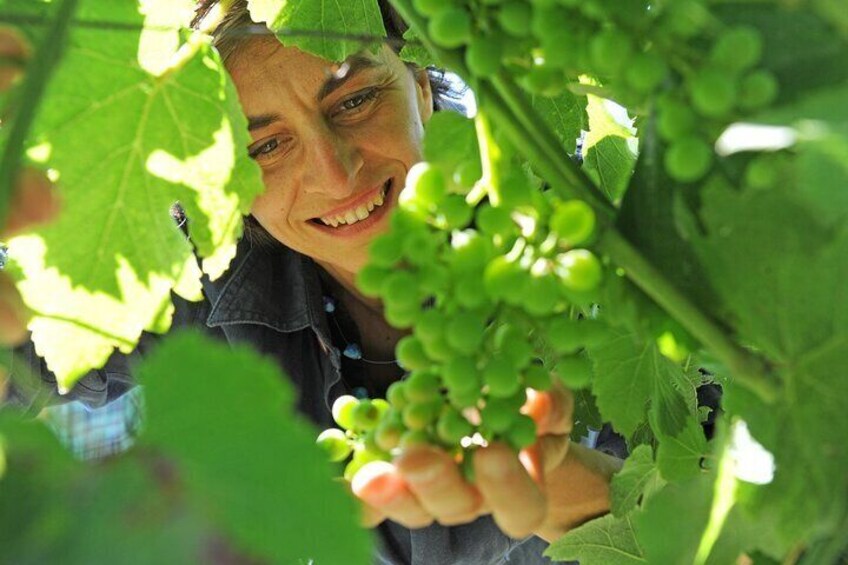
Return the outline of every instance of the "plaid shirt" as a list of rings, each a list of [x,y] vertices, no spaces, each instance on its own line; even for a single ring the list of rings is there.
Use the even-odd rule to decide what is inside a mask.
[[[144,409],[144,399],[141,387],[136,387],[110,403],[98,408],[89,408],[79,402],[75,401],[45,408],[43,416],[59,439],[77,458],[85,460],[104,458],[124,452],[134,444],[142,426]]]

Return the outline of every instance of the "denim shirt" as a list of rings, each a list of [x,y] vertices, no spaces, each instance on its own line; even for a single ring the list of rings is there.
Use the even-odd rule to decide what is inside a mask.
[[[236,258],[227,273],[215,282],[204,280],[204,301],[195,304],[178,300],[173,325],[201,327],[208,333],[229,343],[248,343],[261,353],[275,360],[289,377],[298,394],[297,409],[321,428],[332,426],[331,406],[336,397],[352,392],[341,376],[341,354],[332,343],[322,300],[322,291],[317,267],[311,259],[281,245],[267,246],[252,245],[245,237],[239,245]],[[412,531],[388,520],[376,528],[378,543],[374,562],[381,564],[445,565],[455,564],[478,565],[513,563],[533,565],[551,563],[541,555],[548,544],[536,536],[514,541],[501,532],[487,515],[467,525],[447,527],[436,524]],[[81,380],[66,398],[78,400],[92,407],[102,406],[132,387],[131,358],[116,356],[102,369],[91,373]],[[156,338],[147,335],[138,346],[142,354]],[[30,364],[43,369],[41,362],[30,350]],[[42,369],[43,378],[49,381],[53,378]]]

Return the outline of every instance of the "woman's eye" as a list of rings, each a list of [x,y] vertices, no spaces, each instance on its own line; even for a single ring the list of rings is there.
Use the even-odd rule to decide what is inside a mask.
[[[377,89],[371,89],[356,94],[340,103],[340,107],[342,111],[350,112],[359,109],[364,104],[376,98],[377,94]]]
[[[258,143],[260,144],[255,145],[249,149],[249,156],[254,159],[260,159],[273,153],[279,146],[279,141],[276,137],[271,139]]]

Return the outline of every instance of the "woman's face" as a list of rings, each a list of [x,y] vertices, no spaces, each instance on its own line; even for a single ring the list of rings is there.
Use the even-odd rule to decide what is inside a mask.
[[[336,276],[354,275],[366,262],[368,245],[373,237],[387,229],[389,212],[395,206],[408,169],[420,159],[423,124],[432,114],[432,96],[426,72],[412,73],[386,45],[377,54],[365,53],[351,57],[341,69],[327,61],[282,45],[274,38],[255,38],[229,59],[228,66],[248,119],[252,142],[248,151],[262,168],[265,191],[254,203],[251,214],[278,241],[316,260]]]

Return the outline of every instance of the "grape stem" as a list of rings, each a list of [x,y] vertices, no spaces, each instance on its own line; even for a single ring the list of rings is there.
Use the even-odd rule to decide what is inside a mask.
[[[628,241],[613,226],[616,210],[574,161],[562,157],[565,153],[557,138],[532,107],[524,94],[509,76],[502,73],[489,80],[479,79],[477,90],[478,101],[534,167],[559,195],[565,198],[578,198],[592,205],[602,229],[597,248],[608,255],[613,262],[624,270],[629,279],[710,350],[724,363],[737,381],[769,404],[777,397],[777,386],[768,376],[767,366],[763,360],[739,346],[715,322],[702,312],[678,289],[671,283]],[[426,34],[426,20],[413,9],[411,0],[390,0],[392,4],[417,33],[425,47],[444,65],[468,79],[471,75],[464,63],[461,50],[448,50],[436,46]]]

